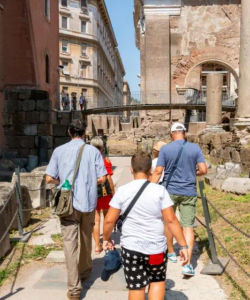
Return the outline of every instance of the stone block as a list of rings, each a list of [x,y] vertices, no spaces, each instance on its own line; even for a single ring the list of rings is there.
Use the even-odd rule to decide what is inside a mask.
[[[21,124],[19,123],[24,124],[26,120],[26,116],[25,112],[21,111],[23,112],[16,112],[14,115],[14,121],[15,123],[20,125]]]
[[[0,170],[9,171],[14,171],[15,169],[15,165],[11,160],[5,159],[1,159],[0,162]]]
[[[39,120],[38,118],[39,122],[37,123],[50,123],[50,114],[48,112],[40,111],[42,112],[37,112],[39,115]]]
[[[35,144],[35,137],[33,136],[19,136],[18,139],[18,143],[21,148],[33,148]]]
[[[17,148],[18,146],[18,141],[16,136],[9,135],[8,134],[5,138],[7,146],[10,148]]]
[[[224,161],[224,162],[231,161],[231,148],[229,147],[225,147],[227,148],[223,149],[222,153],[222,157]]]
[[[70,114],[68,113],[62,113],[60,121],[60,124],[64,125],[69,126],[71,118]]]
[[[30,149],[26,148],[19,148],[18,151],[19,156],[24,157],[28,157],[28,156],[30,153]]]
[[[49,98],[48,92],[47,91],[39,90],[32,90],[31,92],[30,99],[38,100],[42,100],[46,99],[45,100]]]
[[[232,153],[231,151],[232,157],[232,161],[235,163],[241,163],[240,153],[235,149],[232,149]]]
[[[4,126],[8,126],[13,125],[13,115],[8,113],[2,113],[2,125]]]
[[[36,111],[32,111],[30,112],[26,112],[26,118],[25,116],[26,123],[34,124],[38,124],[40,121],[40,113]]]
[[[18,107],[17,105],[17,101],[15,100],[8,100],[4,102],[4,105],[3,112],[9,113],[13,113],[17,111]]]
[[[58,137],[54,139],[54,147],[57,147],[62,145],[70,141],[70,138],[68,137]]]
[[[28,192],[29,196],[31,200],[30,205],[30,207],[35,208],[46,207],[46,198],[45,177],[45,172],[43,171],[36,171],[38,172],[26,173],[21,173],[20,176],[20,180],[21,186],[26,188]],[[14,174],[12,179],[12,183],[14,183],[16,179],[16,175]],[[27,193],[26,192],[26,197],[28,197]],[[37,191],[32,191],[35,190]]]
[[[54,111],[50,111],[50,123],[53,124],[57,124],[58,122],[58,112]]]
[[[33,100],[19,100],[18,103],[18,111],[22,111],[29,112],[34,111],[36,107],[35,101]]]
[[[36,110],[39,111],[49,111],[51,106],[50,100],[49,99],[45,99],[43,100],[37,100],[36,103]]]
[[[137,146],[136,142],[132,139],[128,138],[123,140],[121,140],[114,138],[111,137],[108,139],[107,146],[109,154],[114,155],[133,155],[137,150]]]
[[[37,135],[38,131],[37,130],[37,125],[33,125],[35,124],[31,125],[24,125],[24,129],[23,132],[24,134],[29,136],[33,136]]]
[[[222,186],[222,190],[226,192],[229,192],[237,194],[246,194],[250,193],[250,178],[237,178],[229,177],[223,182]]]
[[[56,124],[58,125],[53,125],[53,136],[58,137],[63,137],[67,136],[67,134],[68,126],[64,125],[60,125]]]
[[[43,136],[48,136],[52,135],[52,125],[48,124],[39,124],[38,127],[38,135]]]
[[[51,136],[38,136],[36,137],[35,138],[35,147],[38,148],[42,146],[44,148],[53,148],[53,137]]]
[[[16,97],[20,100],[26,100],[30,98],[31,94],[31,90],[25,89],[18,91],[17,96],[19,97]]]

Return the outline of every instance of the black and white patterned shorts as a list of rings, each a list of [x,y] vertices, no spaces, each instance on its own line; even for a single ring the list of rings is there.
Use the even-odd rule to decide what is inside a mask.
[[[138,290],[146,287],[149,283],[154,282],[160,282],[166,280],[167,258],[167,253],[168,252],[164,253],[163,263],[155,265],[156,264],[149,264],[149,255],[137,252],[122,248],[122,258],[125,277],[128,289],[133,290]]]

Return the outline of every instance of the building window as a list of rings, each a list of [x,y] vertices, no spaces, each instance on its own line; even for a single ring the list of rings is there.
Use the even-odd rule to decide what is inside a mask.
[[[67,0],[61,0],[61,5],[65,7],[67,7]]]
[[[87,6],[87,0],[81,0],[81,7],[82,7],[86,8]]]
[[[66,40],[62,40],[62,49],[61,47],[62,52],[67,53],[68,51],[68,41]]]
[[[87,77],[87,65],[85,63],[81,62],[80,65],[80,77],[85,78]]]
[[[82,44],[81,47],[81,55],[83,56],[87,56],[87,44]]]
[[[86,22],[85,21],[81,21],[81,31],[82,33],[86,33]]]
[[[64,16],[63,15],[61,20],[62,26],[62,28],[67,29],[68,27],[68,18]]]
[[[69,6],[72,8],[80,8],[80,5],[79,0],[70,0],[69,2]]]
[[[63,61],[62,63],[63,69],[63,74],[65,75],[69,75],[69,63],[67,61]]]
[[[46,54],[45,59],[45,79],[46,83],[49,83],[49,78],[50,80],[49,75],[49,58],[48,54]]]
[[[44,10],[45,15],[48,20],[50,19],[50,0],[44,0],[44,6],[45,12]]]

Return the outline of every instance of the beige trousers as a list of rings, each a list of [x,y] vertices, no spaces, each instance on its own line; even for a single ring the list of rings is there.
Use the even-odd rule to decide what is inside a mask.
[[[81,280],[86,278],[90,273],[92,269],[92,261],[91,257],[92,245],[92,233],[94,224],[94,220],[95,212],[84,213],[74,210],[74,212],[70,217],[60,218],[62,235],[63,239],[65,257],[67,270],[68,282],[68,291],[72,294],[79,294],[82,289]]]

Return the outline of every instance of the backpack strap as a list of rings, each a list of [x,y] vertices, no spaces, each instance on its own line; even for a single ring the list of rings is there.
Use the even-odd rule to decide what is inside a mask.
[[[173,166],[170,172],[166,182],[165,187],[167,188],[174,173],[177,168],[179,161],[185,146],[187,143],[187,141],[185,140],[180,149],[177,156]]]

